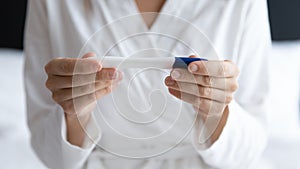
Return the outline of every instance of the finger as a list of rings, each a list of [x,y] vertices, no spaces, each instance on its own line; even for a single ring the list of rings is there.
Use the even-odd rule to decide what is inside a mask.
[[[194,74],[207,76],[220,77],[234,77],[238,75],[239,74],[239,70],[237,66],[230,61],[194,61],[196,62],[192,62],[188,67],[189,72],[193,73]]]
[[[117,86],[117,85],[122,79],[120,78],[112,81],[106,81],[106,83],[100,83],[90,84],[83,86],[79,86],[79,87],[63,89],[56,91],[53,92],[53,99],[58,102],[59,102],[86,95],[90,94],[105,88],[110,87],[113,89]]]
[[[189,58],[199,58],[195,55],[190,55]]]
[[[170,93],[171,94],[177,98],[191,104],[204,112],[208,114],[218,114],[222,112],[225,106],[225,105],[219,102],[214,101],[209,99],[203,98],[198,97],[187,93],[178,91],[178,90],[168,88]]]
[[[101,70],[101,65],[98,61],[90,59],[74,58],[56,58],[58,59],[54,59],[48,63],[45,67],[45,72],[46,70],[47,74],[53,75],[70,76],[76,74],[89,74],[94,73]]]
[[[94,84],[94,83],[83,86],[76,87],[72,88],[67,88],[54,91],[52,95],[53,100],[59,103],[60,102],[61,102],[79,97],[86,95],[91,94],[102,89],[104,89],[108,87],[110,87],[113,89],[117,86],[122,79],[123,78],[119,78],[119,79],[108,81],[105,83],[98,82]]]
[[[84,75],[74,75],[72,79],[72,83],[71,86],[73,87],[80,86],[88,84],[97,82],[106,81],[115,80],[121,77],[121,73],[114,68],[104,68],[106,69],[102,69],[101,71],[94,74]]]
[[[184,69],[173,69],[171,73],[171,77],[175,80],[181,82],[195,83],[200,85],[202,86],[219,89],[223,90],[234,91],[238,88],[238,85],[235,77],[227,78],[213,77],[198,75],[191,74],[191,73]]]
[[[173,80],[169,77],[165,80],[166,85],[170,88],[173,89],[200,97],[220,102],[221,103],[229,104],[232,101],[233,97],[231,92],[225,92],[227,91],[212,88],[200,86],[196,84],[181,82],[177,82],[173,81],[173,83],[169,81],[172,81]]]
[[[102,83],[106,83],[106,81],[114,80],[120,78],[121,78],[121,72],[117,71],[113,68],[105,68],[107,69],[103,69],[99,72],[92,74],[83,75],[65,76],[56,76],[50,75],[46,82],[46,84],[47,88],[53,91],[58,89],[75,87],[82,86],[93,83],[98,82]]]
[[[59,103],[62,107],[63,108],[65,113],[68,114],[72,114],[81,115],[84,111],[87,106],[95,102],[102,97],[107,94],[111,92],[111,87],[106,87],[108,88],[101,89],[93,93],[79,97],[72,99]]]
[[[115,80],[106,81],[106,83],[103,83],[99,82],[77,87],[71,88],[60,89],[53,92],[52,96],[53,100],[57,102],[58,103],[68,100],[73,99],[86,95],[91,94],[102,89],[109,88],[113,89],[119,84],[122,79],[122,76],[119,76],[121,77]]]
[[[97,55],[93,52],[90,52],[86,54],[81,58],[86,58],[95,57]]]

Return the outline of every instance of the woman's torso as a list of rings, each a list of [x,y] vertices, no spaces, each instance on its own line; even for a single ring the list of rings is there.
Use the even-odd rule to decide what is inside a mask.
[[[160,14],[150,29],[144,23],[133,0],[118,1],[114,0],[88,0],[76,1],[68,0],[62,1],[47,1],[47,5],[50,40],[53,57],[79,57],[90,51],[96,52],[99,59],[107,55],[126,57],[154,57],[187,56],[192,53],[208,59],[225,59],[237,61],[236,56],[241,35],[244,13],[242,12],[245,2],[220,0],[206,0],[202,1],[192,0],[181,1],[177,0],[168,0],[164,5]],[[169,94],[164,84],[164,79],[170,71],[151,68],[123,70],[124,74],[123,82],[112,93],[100,100],[94,113],[102,132],[102,137],[98,147],[88,161],[88,166],[93,165],[93,159],[103,159],[99,153],[106,154],[102,149],[121,156],[130,157],[150,157],[159,155],[173,149],[177,146],[191,147],[190,134],[196,115],[191,106],[178,100]],[[178,161],[155,158],[146,162],[127,159],[127,163],[139,168],[155,165],[166,168],[183,168],[179,166],[190,166],[189,168],[205,165],[195,152],[191,152],[193,158],[183,159]],[[117,158],[121,165],[126,159],[109,157],[101,164],[113,167]],[[182,158],[187,155],[182,152]],[[188,152],[193,150],[187,147]]]

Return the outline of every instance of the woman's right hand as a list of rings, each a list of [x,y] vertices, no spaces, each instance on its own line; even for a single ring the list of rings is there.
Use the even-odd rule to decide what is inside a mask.
[[[108,68],[102,69],[101,63],[95,60],[86,58],[94,56],[96,55],[93,53],[89,53],[80,58],[59,58],[51,60],[45,67],[45,70],[48,76],[46,83],[46,87],[52,92],[52,97],[55,102],[61,106],[65,113],[66,120],[67,122],[67,126],[72,127],[69,131],[68,135],[74,133],[75,140],[78,139],[78,135],[76,133],[78,133],[78,130],[82,130],[82,124],[87,123],[90,114],[95,107],[97,100],[110,93],[116,84],[120,82],[122,78],[122,73],[118,71],[114,68]],[[82,139],[81,141],[75,141],[79,144],[82,143]],[[78,118],[80,118],[80,122],[79,123]],[[85,135],[80,135],[83,137]]]

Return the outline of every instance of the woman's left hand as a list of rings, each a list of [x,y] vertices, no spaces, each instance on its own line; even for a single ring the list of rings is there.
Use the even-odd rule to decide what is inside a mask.
[[[222,118],[219,125],[211,139],[213,142],[218,138],[222,131],[222,130],[226,123],[228,114],[228,110],[227,105],[231,102],[233,98],[233,93],[238,89],[237,77],[239,73],[237,66],[230,61],[196,61],[188,65],[188,70],[184,69],[172,69],[170,76],[166,77],[165,82],[168,88],[170,93],[179,99],[192,104],[195,109],[199,114],[199,115],[205,119],[210,115],[216,115]],[[195,58],[197,56],[190,56],[191,58]]]

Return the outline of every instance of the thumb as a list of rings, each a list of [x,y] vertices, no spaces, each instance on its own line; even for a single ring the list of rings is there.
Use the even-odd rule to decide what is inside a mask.
[[[82,58],[87,58],[96,57],[96,54],[93,52],[88,52],[90,53],[86,53]]]
[[[102,64],[101,66],[100,62],[96,61],[96,60],[96,55],[97,57],[96,53],[92,52],[89,52],[87,53],[83,56],[81,57],[84,59],[92,59],[91,61],[93,60],[94,61],[97,62],[98,62],[99,66],[98,70],[99,72],[102,68]],[[95,59],[95,60],[94,60],[93,59]]]
[[[190,55],[189,58],[198,58],[198,56],[194,55]]]

